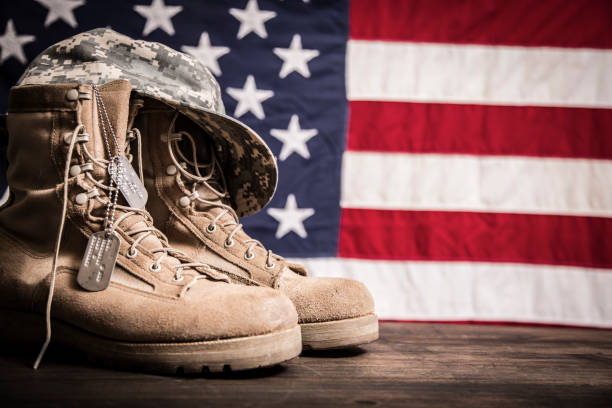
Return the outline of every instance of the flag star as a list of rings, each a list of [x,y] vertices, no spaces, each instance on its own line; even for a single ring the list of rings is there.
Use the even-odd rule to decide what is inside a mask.
[[[215,75],[220,76],[222,73],[217,60],[222,56],[230,52],[230,48],[221,46],[216,47],[211,45],[208,32],[203,32],[200,37],[198,47],[188,46],[183,46],[181,50],[193,56],[210,69]]]
[[[279,223],[275,236],[278,240],[292,231],[302,238],[306,238],[308,235],[302,222],[316,213],[313,208],[298,208],[296,199],[294,194],[289,194],[284,208],[271,208],[267,210],[267,213]]]
[[[12,19],[9,19],[7,23],[4,35],[0,36],[0,63],[3,63],[4,61],[12,56],[16,58],[20,63],[25,64],[27,60],[22,46],[35,40],[35,36],[29,35],[17,35]]]
[[[306,142],[318,134],[318,129],[301,129],[300,127],[298,115],[293,114],[291,118],[287,130],[277,129],[271,129],[270,134],[283,143],[279,158],[282,162],[289,157],[294,151],[307,160],[311,157]]]
[[[243,88],[227,88],[227,93],[233,98],[238,101],[234,114],[237,118],[250,111],[260,120],[265,118],[265,114],[261,103],[274,95],[274,92],[270,90],[260,90],[256,88],[256,84],[253,75],[248,75]]]
[[[319,50],[309,49],[303,49],[301,37],[299,34],[295,34],[293,37],[289,48],[274,48],[273,52],[284,61],[278,77],[284,78],[289,74],[295,71],[307,78],[311,76],[308,66],[308,62],[320,54]]]
[[[133,8],[135,11],[147,20],[143,32],[143,36],[146,36],[159,27],[169,35],[174,35],[175,33],[171,18],[183,10],[183,6],[166,6],[163,0],[153,0],[151,6],[137,5]]]
[[[249,0],[244,11],[243,9],[231,8],[229,11],[231,15],[240,21],[240,27],[237,35],[237,39],[241,39],[251,32],[253,32],[262,38],[267,38],[268,34],[265,28],[265,22],[275,17],[277,13],[273,11],[260,10],[258,6],[257,0]]]
[[[47,8],[48,12],[44,24],[45,28],[60,18],[74,29],[78,25],[72,10],[85,4],[85,0],[35,0],[40,4]]]

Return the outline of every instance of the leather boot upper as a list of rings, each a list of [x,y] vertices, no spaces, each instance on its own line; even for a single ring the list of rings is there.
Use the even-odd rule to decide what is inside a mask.
[[[295,309],[287,298],[270,289],[252,288],[225,283],[226,278],[215,273],[206,266],[181,266],[194,261],[170,247],[162,233],[154,231],[152,218],[146,210],[129,208],[120,198],[116,211],[115,231],[121,242],[117,261],[109,287],[99,292],[88,292],[78,286],[75,276],[91,233],[103,231],[108,192],[108,158],[99,128],[97,108],[91,86],[76,84],[49,85],[26,85],[12,88],[9,100],[8,130],[9,134],[7,177],[11,193],[9,200],[0,211],[0,308],[38,312],[44,309],[63,202],[65,165],[69,161],[67,217],[61,242],[52,310],[52,316],[94,334],[117,340],[151,342],[208,340],[262,334],[293,327],[297,320]],[[128,122],[131,87],[127,81],[115,81],[99,87],[122,154],[134,157],[130,152],[126,129]],[[68,157],[70,140],[76,140],[72,157]]]
[[[373,298],[363,284],[350,279],[307,277],[303,266],[290,263],[270,251],[243,231],[235,211],[231,207],[232,200],[225,187],[228,178],[232,177],[233,168],[222,168],[221,161],[214,156],[220,152],[205,131],[187,118],[166,105],[150,98],[146,98],[138,102],[142,107],[138,110],[134,125],[142,133],[145,162],[144,173],[145,183],[152,201],[149,205],[158,226],[168,237],[171,244],[197,259],[226,274],[235,282],[278,289],[290,297],[297,309],[300,323],[317,322],[358,317],[374,312]],[[239,171],[250,171],[242,167]]]

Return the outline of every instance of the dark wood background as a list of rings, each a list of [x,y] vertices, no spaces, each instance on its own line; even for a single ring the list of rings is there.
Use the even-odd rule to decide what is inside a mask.
[[[282,366],[248,372],[199,376],[168,377],[119,371],[91,365],[80,355],[52,348],[37,372],[29,368],[37,350],[26,350],[3,346],[0,358],[0,407],[34,407],[43,406],[66,407],[128,406],[157,407],[204,407],[227,406],[262,407],[326,406],[392,406],[415,407],[423,406],[520,407],[528,406],[573,407],[612,406],[612,331],[563,328],[480,325],[459,325],[382,323],[381,339],[376,343],[342,352],[310,352]]]

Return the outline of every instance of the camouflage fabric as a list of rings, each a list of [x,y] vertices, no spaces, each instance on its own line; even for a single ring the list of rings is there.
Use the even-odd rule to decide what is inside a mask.
[[[34,59],[19,80],[18,85],[34,84],[77,83],[99,85],[118,79],[128,79],[136,93],[157,99],[175,108],[192,119],[216,139],[223,168],[227,170],[227,182],[232,204],[240,216],[252,214],[264,207],[273,196],[277,182],[277,167],[274,157],[265,142],[249,127],[226,115],[218,83],[206,67],[194,58],[159,43],[133,39],[107,28],[99,28],[76,35],[51,46]]]

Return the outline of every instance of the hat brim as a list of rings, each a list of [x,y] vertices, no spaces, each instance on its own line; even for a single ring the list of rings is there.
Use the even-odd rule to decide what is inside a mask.
[[[159,43],[133,39],[106,28],[98,28],[74,36],[50,46],[32,61],[17,84],[65,83],[102,84],[119,79],[130,81],[134,92],[164,102],[190,118],[208,132],[224,150],[220,153],[232,205],[240,217],[253,214],[265,206],[271,199],[275,191],[278,177],[275,159],[265,142],[252,129],[225,114],[219,85],[208,69],[199,61],[190,55],[179,52]]]

